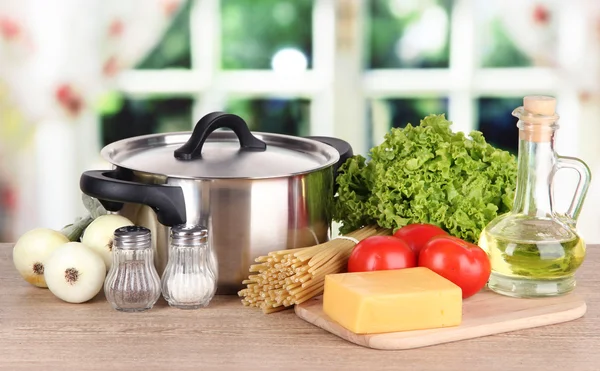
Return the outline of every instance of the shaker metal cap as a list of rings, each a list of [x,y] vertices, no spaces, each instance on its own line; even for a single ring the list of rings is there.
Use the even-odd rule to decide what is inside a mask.
[[[207,242],[208,235],[208,231],[206,227],[195,225],[191,226],[183,225],[178,225],[171,228],[171,238],[180,242],[188,242],[195,241],[204,243]]]
[[[118,248],[127,249],[134,249],[147,248],[150,246],[151,236],[151,231],[145,227],[137,226],[125,226],[119,228],[115,230],[114,235],[114,246]]]

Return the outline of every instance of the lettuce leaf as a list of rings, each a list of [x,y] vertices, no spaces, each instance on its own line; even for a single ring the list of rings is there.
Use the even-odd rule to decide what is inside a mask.
[[[515,156],[506,151],[498,149],[487,143],[481,132],[473,130],[468,137],[462,132],[453,133],[451,129],[451,122],[446,120],[444,115],[430,115],[421,120],[419,127],[409,124],[404,128],[393,128],[385,135],[383,143],[371,149],[369,162],[360,154],[349,159],[340,167],[337,182],[339,188],[335,198],[334,220],[342,223],[340,233],[348,233],[365,225],[374,224],[395,230],[410,223],[428,223],[440,226],[451,234],[470,242],[476,243],[483,228],[495,217],[511,209],[516,185],[517,165]]]

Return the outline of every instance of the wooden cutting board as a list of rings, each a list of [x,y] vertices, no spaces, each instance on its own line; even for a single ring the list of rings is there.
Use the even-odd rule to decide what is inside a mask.
[[[375,349],[396,350],[417,348],[513,331],[570,321],[582,317],[587,309],[585,301],[574,292],[561,297],[530,299],[522,299],[507,297],[485,290],[463,301],[463,317],[462,324],[456,327],[365,335],[358,335],[347,330],[332,320],[323,313],[322,302],[322,295],[295,306],[295,312],[300,318],[348,341],[366,347]]]

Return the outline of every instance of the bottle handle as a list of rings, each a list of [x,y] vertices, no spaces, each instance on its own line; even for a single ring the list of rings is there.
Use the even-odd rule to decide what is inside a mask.
[[[591,172],[587,164],[578,158],[563,156],[558,156],[557,160],[551,175],[551,188],[553,187],[553,180],[556,173],[562,169],[574,169],[579,175],[579,179],[572,200],[568,209],[564,215],[568,218],[569,222],[574,226],[578,218],[591,181]],[[554,203],[553,190],[551,189],[551,202]]]

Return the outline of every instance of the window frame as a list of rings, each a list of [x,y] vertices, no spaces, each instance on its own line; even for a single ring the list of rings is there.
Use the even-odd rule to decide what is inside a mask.
[[[117,89],[124,94],[137,97],[145,97],[153,94],[187,96],[194,98],[193,121],[210,111],[223,110],[228,96],[251,98],[277,96],[311,99],[310,128],[311,135],[324,135],[341,137],[349,141],[357,153],[366,154],[371,145],[368,124],[368,102],[372,99],[443,96],[448,98],[448,118],[454,122],[453,130],[468,132],[477,128],[477,97],[508,97],[523,96],[532,92],[557,96],[562,115],[569,118],[568,130],[563,130],[557,146],[576,155],[579,145],[578,106],[578,90],[569,78],[578,66],[577,60],[584,57],[584,51],[568,43],[583,29],[565,26],[583,22],[582,8],[571,3],[559,2],[559,18],[558,67],[482,68],[477,65],[475,25],[475,0],[458,0],[454,2],[450,16],[450,59],[448,69],[378,69],[364,70],[363,55],[364,41],[363,28],[368,16],[365,2],[353,0],[315,0],[313,10],[313,68],[293,77],[280,75],[272,70],[224,70],[220,69],[221,47],[220,0],[191,0],[191,69],[133,70],[122,72],[117,81]],[[374,127],[372,132],[381,133],[387,131],[389,127]],[[388,125],[376,121],[373,125]]]
[[[448,98],[448,118],[454,122],[453,129],[468,132],[477,127],[477,97],[518,97],[535,92],[557,96],[561,128],[556,144],[557,152],[563,155],[585,158],[591,169],[600,167],[595,123],[596,109],[578,99],[580,92],[586,90],[585,52],[590,38],[586,32],[592,28],[591,19],[586,16],[585,0],[557,1],[558,33],[557,64],[554,68],[540,67],[510,68],[479,68],[475,53],[475,5],[477,0],[455,0],[450,15],[450,59],[448,69],[365,69],[364,53],[365,43],[364,27],[369,20],[366,0],[314,0],[312,16],[313,68],[292,78],[267,70],[220,70],[221,47],[220,0],[190,0],[191,4],[190,23],[192,50],[190,69],[132,70],[124,71],[116,77],[114,89],[132,98],[167,97],[188,97],[194,99],[190,129],[205,113],[224,109],[227,97],[265,98],[269,97],[306,98],[311,100],[309,126],[310,134],[339,137],[349,141],[355,153],[366,155],[371,145],[376,145],[390,128],[386,120],[370,120],[372,100],[440,96]],[[15,223],[19,232],[37,225],[55,226],[86,211],[72,195],[77,193],[78,180],[82,171],[113,167],[100,157],[100,117],[90,109],[80,120],[81,125],[74,126],[67,122],[57,123],[51,120],[42,122],[33,159],[37,165],[31,170],[37,182],[47,186],[22,190],[18,215]],[[34,207],[40,212],[34,219],[29,216],[29,210]],[[593,231],[594,216],[583,221]],[[72,138],[81,138],[73,149]],[[559,195],[562,199],[571,197],[569,192]],[[53,134],[57,141],[41,137]]]

